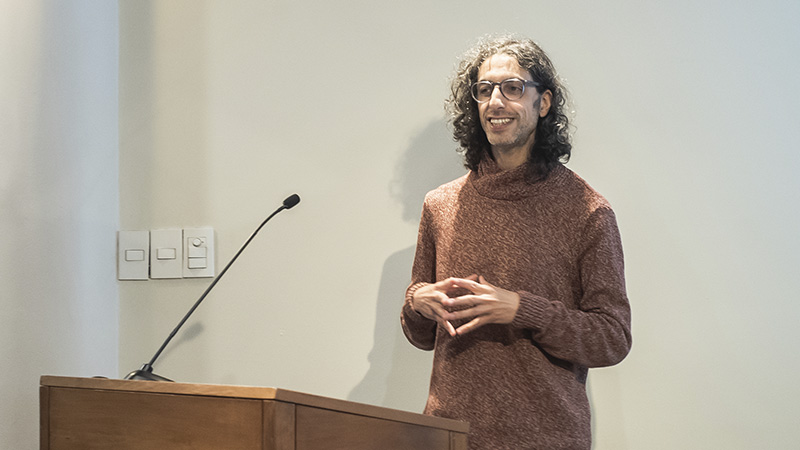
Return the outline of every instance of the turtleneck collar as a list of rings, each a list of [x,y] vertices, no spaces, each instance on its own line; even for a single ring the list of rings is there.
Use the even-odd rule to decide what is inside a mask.
[[[527,183],[525,175],[525,165],[521,165],[513,169],[503,171],[492,158],[483,158],[476,171],[471,171],[468,176],[468,181],[479,195],[489,198],[501,200],[516,200],[536,195],[543,191],[545,187],[560,183],[568,169],[560,164],[556,166],[546,179],[532,183]]]

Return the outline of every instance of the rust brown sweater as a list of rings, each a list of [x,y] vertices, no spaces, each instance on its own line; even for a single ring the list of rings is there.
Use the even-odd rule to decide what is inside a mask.
[[[412,276],[401,318],[403,329],[410,342],[421,349],[435,350],[429,397],[424,413],[470,422],[470,448],[483,450],[560,449],[587,449],[591,448],[590,409],[585,386],[588,368],[615,365],[627,355],[631,346],[630,311],[625,289],[622,247],[614,213],[606,200],[566,167],[558,166],[546,180],[531,185],[524,182],[522,168],[502,172],[493,161],[485,161],[478,170],[429,192],[424,203]],[[454,339],[434,323],[415,312],[409,304],[410,294],[419,283],[434,282],[451,276],[464,277],[474,274],[484,275],[489,283],[521,294],[519,310],[511,325],[488,325]]]

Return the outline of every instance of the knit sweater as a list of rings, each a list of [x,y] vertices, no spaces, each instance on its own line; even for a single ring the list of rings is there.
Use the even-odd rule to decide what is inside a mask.
[[[426,413],[470,422],[469,449],[494,450],[551,449],[587,449],[591,448],[590,409],[585,386],[588,368],[615,365],[631,350],[630,309],[625,288],[622,247],[614,213],[605,199],[573,172],[560,164],[543,182],[525,183],[523,167],[504,172],[490,159],[473,171],[428,193],[424,203],[411,282],[401,316],[403,330],[410,342],[418,348],[435,351]],[[474,274],[483,275],[489,283],[520,294],[519,309],[511,324],[483,326],[463,336],[451,337],[443,328],[414,311],[410,302],[414,290],[425,283]],[[456,328],[468,320],[452,323]]]

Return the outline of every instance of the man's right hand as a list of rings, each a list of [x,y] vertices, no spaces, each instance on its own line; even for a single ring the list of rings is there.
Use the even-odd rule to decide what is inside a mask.
[[[462,288],[455,283],[456,278],[449,278],[438,282],[422,286],[414,292],[411,303],[412,308],[421,315],[438,323],[452,336],[456,336],[456,331],[453,325],[449,321],[444,318],[449,312],[442,304],[444,300],[449,298],[449,294]],[[476,281],[478,277],[477,275],[470,275],[466,280]]]

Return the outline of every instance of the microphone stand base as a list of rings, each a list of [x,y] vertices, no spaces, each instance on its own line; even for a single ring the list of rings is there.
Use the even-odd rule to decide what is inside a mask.
[[[174,381],[153,373],[152,368],[149,364],[145,364],[139,369],[131,372],[123,379],[128,380],[155,381],[168,382],[172,382]]]

